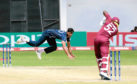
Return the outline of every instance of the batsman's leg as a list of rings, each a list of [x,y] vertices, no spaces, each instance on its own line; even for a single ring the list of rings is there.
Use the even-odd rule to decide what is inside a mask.
[[[96,58],[96,61],[98,65],[99,73],[100,71],[100,69],[102,64],[102,60],[101,55],[99,42],[95,39],[94,42],[94,50]]]
[[[100,71],[100,75],[103,76],[104,80],[110,80],[108,73],[109,75],[109,44],[108,44],[104,42],[103,42],[100,48],[101,50],[102,61],[102,65]]]

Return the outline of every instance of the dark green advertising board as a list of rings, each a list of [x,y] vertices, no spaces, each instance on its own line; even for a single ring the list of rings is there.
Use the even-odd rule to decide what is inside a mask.
[[[26,33],[0,33],[0,47],[2,47],[2,44],[9,43],[11,43],[11,46],[14,47],[30,47],[30,46],[24,43],[20,44],[17,44],[16,42],[19,37],[23,35],[24,36],[27,38],[31,39],[31,40],[35,41],[39,39],[42,33],[40,32],[28,32]],[[86,32],[75,32],[72,37],[71,40],[71,46],[76,46],[77,47],[82,46],[86,46],[87,45],[86,42]],[[46,41],[39,47],[48,47],[47,41]],[[57,39],[56,41],[58,46],[58,47],[62,46],[61,41]]]

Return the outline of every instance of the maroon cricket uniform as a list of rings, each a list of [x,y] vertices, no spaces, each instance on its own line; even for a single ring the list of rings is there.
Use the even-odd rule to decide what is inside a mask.
[[[107,72],[108,71],[108,67],[109,55],[108,57],[109,51],[109,40],[110,38],[118,33],[118,24],[117,24],[111,21],[114,19],[118,19],[118,20],[120,19],[113,17],[115,18],[111,18],[109,14],[108,13],[104,16],[106,17],[106,21],[105,22],[98,33],[94,41],[94,47],[95,53],[97,60],[99,68],[99,71]]]

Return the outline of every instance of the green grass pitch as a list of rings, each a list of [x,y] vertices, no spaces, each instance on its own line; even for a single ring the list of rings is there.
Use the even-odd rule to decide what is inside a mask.
[[[77,57],[73,60],[70,60],[66,55],[64,52],[65,51],[56,51],[52,53],[48,54],[42,53],[42,60],[39,60],[36,55],[35,51],[16,51],[12,52],[12,66],[95,66],[97,65],[96,60],[94,53],[94,51],[73,51],[73,54]],[[137,52],[136,50],[134,51],[121,51],[121,65],[137,65]],[[0,52],[0,59],[2,59],[2,52]],[[0,60],[0,64],[2,67],[2,60]]]

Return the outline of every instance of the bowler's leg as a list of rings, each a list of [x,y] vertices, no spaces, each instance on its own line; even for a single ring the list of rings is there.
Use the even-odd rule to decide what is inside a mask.
[[[41,45],[46,39],[46,38],[45,34],[41,34],[43,35],[38,39],[40,40],[35,41],[31,41],[31,40],[28,42],[26,43],[29,44],[31,46],[37,47]]]
[[[44,49],[46,53],[50,53],[56,50],[57,48],[56,40],[53,38],[47,38],[47,41],[50,46],[49,47]]]

